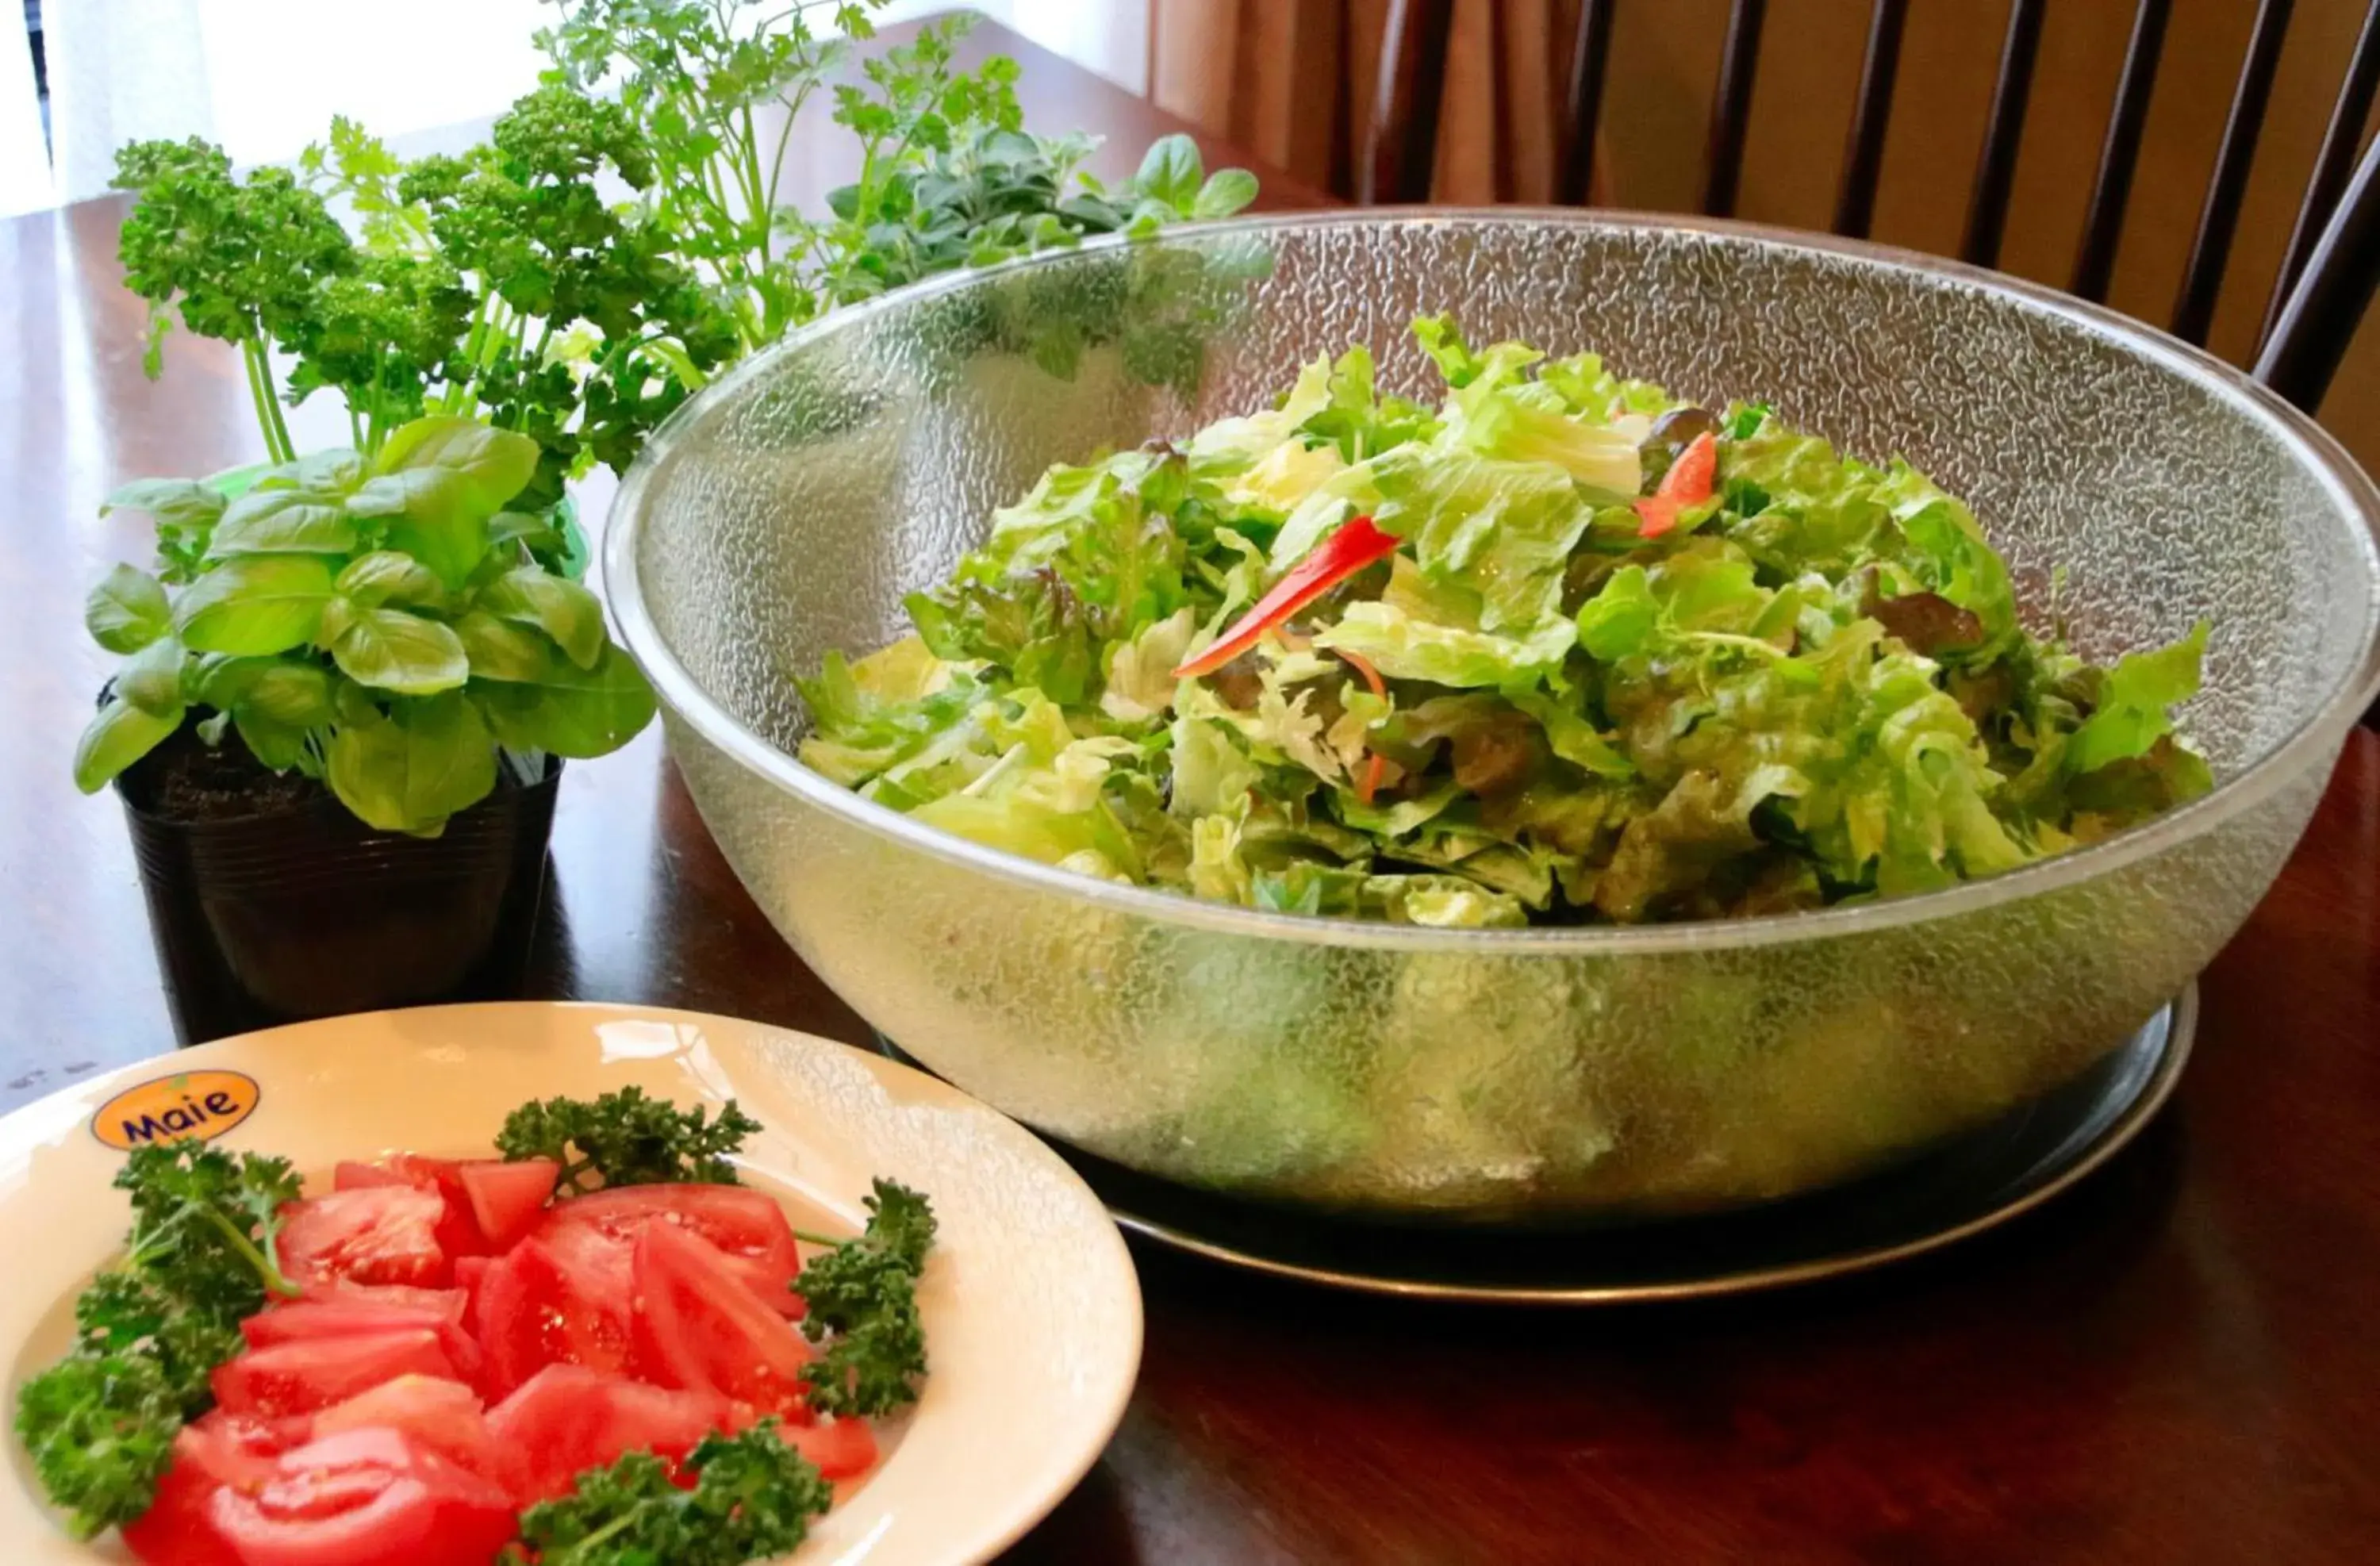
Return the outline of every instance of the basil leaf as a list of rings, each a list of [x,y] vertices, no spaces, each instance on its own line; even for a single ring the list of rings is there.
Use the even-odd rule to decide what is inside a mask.
[[[324,560],[310,555],[240,556],[205,572],[183,590],[174,607],[172,625],[185,646],[194,651],[255,655],[274,654],[313,640],[325,606],[333,598],[333,574]]]
[[[455,632],[445,625],[395,608],[346,609],[345,600],[329,651],[342,672],[358,684],[399,695],[428,696],[462,686],[471,672],[465,649]]]
[[[107,701],[84,732],[78,745],[72,766],[77,787],[86,794],[96,792],[177,730],[184,713],[177,708],[169,715],[147,711],[120,698]]]
[[[336,500],[353,492],[367,478],[367,467],[360,455],[348,448],[333,448],[303,455],[294,462],[275,468],[257,480],[252,491],[294,490],[309,493],[319,499]]]
[[[448,587],[460,589],[491,547],[487,521],[493,512],[472,504],[469,485],[443,470],[426,469],[372,478],[346,502],[350,516],[389,518],[385,538],[388,546],[418,559]]]
[[[581,669],[551,655],[536,681],[479,685],[472,690],[498,740],[515,750],[542,750],[575,759],[605,755],[625,744],[650,721],[655,710],[654,697],[639,670],[625,652],[607,643],[592,668]]]
[[[539,447],[533,438],[460,417],[430,417],[413,420],[391,433],[375,462],[376,474],[436,473],[450,476],[463,500],[491,518],[529,482],[538,464]]]
[[[252,490],[231,503],[214,527],[206,550],[210,559],[249,554],[283,553],[344,554],[352,551],[359,540],[357,527],[336,500],[323,498],[298,489]]]
[[[293,769],[313,770],[306,766],[308,730],[244,710],[236,710],[229,715],[248,750],[264,766],[277,772],[285,772]]]
[[[220,491],[194,480],[142,479],[127,483],[109,494],[99,514],[104,516],[118,509],[145,513],[161,523],[182,527],[211,528],[226,509],[226,498]]]
[[[161,717],[179,717],[184,705],[183,684],[184,649],[171,637],[158,639],[120,664],[114,681],[115,694],[145,712]]]
[[[173,611],[164,589],[152,577],[128,564],[118,563],[87,597],[84,621],[91,637],[103,649],[117,653],[133,654],[165,634]]]
[[[444,606],[447,593],[438,576],[407,554],[393,551],[375,551],[354,559],[339,575],[334,585],[340,594],[360,607],[372,608],[389,604],[436,609]]]
[[[512,683],[540,681],[555,654],[552,643],[536,632],[507,622],[483,611],[474,609],[455,623],[455,629],[466,650],[472,678]]]
[[[497,617],[541,629],[582,669],[593,669],[608,640],[599,600],[584,587],[534,566],[520,566],[507,573],[480,591],[478,606]]]
[[[212,652],[193,658],[184,684],[190,701],[226,711],[237,704],[264,671],[278,666],[279,660],[258,657],[236,657]]]
[[[531,438],[463,418],[435,417],[414,420],[392,433],[375,463],[375,473],[345,503],[350,516],[389,517],[388,546],[416,557],[451,588],[462,588],[492,544],[491,521],[534,475],[540,453]]]
[[[249,681],[233,707],[241,719],[256,718],[301,730],[328,722],[334,713],[330,674],[315,664],[277,662],[265,664]]]
[[[491,541],[497,545],[516,543],[539,555],[557,554],[565,548],[565,540],[561,531],[550,524],[545,516],[516,511],[504,511],[498,514],[490,524]]]
[[[379,830],[436,836],[450,816],[478,802],[492,790],[496,777],[495,749],[489,730],[472,703],[460,693],[451,692],[429,699],[400,704],[392,716],[341,725],[330,742],[327,774],[332,788],[354,814]]]

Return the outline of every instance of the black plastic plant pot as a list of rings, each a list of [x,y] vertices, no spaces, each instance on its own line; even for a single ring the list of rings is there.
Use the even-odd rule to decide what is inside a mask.
[[[442,1001],[497,999],[519,993],[544,892],[547,848],[562,762],[548,758],[541,778],[509,783],[450,819],[440,837],[423,838],[370,830],[328,795],[243,817],[200,820],[172,819],[143,806],[135,776],[118,782],[148,904],[154,940],[181,1043],[191,1044],[283,1022]]]

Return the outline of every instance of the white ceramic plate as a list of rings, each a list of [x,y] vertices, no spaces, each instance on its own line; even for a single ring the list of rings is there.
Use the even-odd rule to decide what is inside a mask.
[[[284,1154],[312,1182],[338,1161],[398,1150],[483,1154],[509,1109],[530,1098],[590,1095],[632,1084],[689,1106],[734,1098],[765,1127],[744,1148],[745,1180],[783,1199],[797,1226],[856,1232],[872,1175],[884,1174],[926,1193],[940,1220],[938,1243],[919,1293],[931,1366],[917,1407],[885,1431],[885,1462],[820,1524],[794,1560],[811,1566],[949,1566],[988,1559],[1044,1516],[1095,1462],[1120,1419],[1137,1370],[1143,1324],[1136,1279],[1122,1238],[1088,1188],[1029,1133],[943,1083],[881,1058],[800,1033],[700,1014],[624,1007],[527,1003],[432,1008],[339,1018],[244,1036],[130,1066],[0,1118],[0,1347],[13,1414],[15,1387],[67,1346],[71,1297],[120,1244],[129,1208],[109,1184],[122,1157],[96,1131],[120,1138],[126,1116],[205,1113],[225,1147]],[[68,1541],[43,1507],[22,1445],[11,1439],[12,1478],[0,1482],[0,1559],[19,1566],[73,1566],[127,1558],[112,1534],[93,1547]]]

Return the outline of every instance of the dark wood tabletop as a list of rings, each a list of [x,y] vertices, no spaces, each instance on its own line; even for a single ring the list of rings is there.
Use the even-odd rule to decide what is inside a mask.
[[[2380,735],[2358,730],[2304,844],[2263,907],[2204,977],[2198,1053],[2176,1101],[2141,1141],[2075,1191],[1997,1234],[1867,1279],[1713,1305],[1536,1312],[1396,1305],[1257,1280],[1140,1247],[1148,1329],[1139,1391],[1102,1463],[1012,1558],[1051,1566],[1644,1562],[2151,1563],[2380,1561]],[[80,632],[81,595],[112,560],[147,555],[142,524],[95,517],[101,496],[131,476],[203,473],[260,455],[234,357],[176,338],[160,384],[140,376],[140,306],[117,285],[114,202],[0,224],[0,1110],[174,1044],[120,810],[72,789],[67,760],[107,662]],[[865,1026],[790,954],[733,878],[651,734],[625,753],[567,772],[552,842],[553,893],[531,994],[710,1009],[863,1041]],[[971,45],[1016,55],[1032,124],[1105,134],[1102,172],[1126,172],[1148,140],[1182,127],[1147,103],[995,28]],[[1263,169],[1268,206],[1318,205],[1329,198]],[[299,438],[335,439],[324,408],[300,419]],[[1208,140],[1209,161],[1249,162]],[[607,483],[580,497],[599,516]]]

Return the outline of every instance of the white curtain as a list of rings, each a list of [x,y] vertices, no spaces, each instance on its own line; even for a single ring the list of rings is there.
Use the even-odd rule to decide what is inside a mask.
[[[58,200],[77,200],[106,191],[117,146],[138,138],[200,136],[221,142],[240,165],[287,161],[322,134],[334,114],[344,114],[387,138],[489,117],[535,85],[541,61],[530,38],[554,13],[539,0],[45,0]],[[975,0],[975,8],[1136,92],[1146,79],[1147,0]],[[896,0],[880,14],[886,21],[952,8],[955,0]]]
[[[42,123],[21,0],[0,0],[0,218],[42,210],[55,203],[55,195]]]
[[[129,139],[198,135],[218,141],[242,165],[286,161],[324,134],[333,115],[345,115],[388,137],[491,116],[535,84],[541,61],[530,38],[553,14],[536,0],[46,0],[45,10],[58,197],[72,201],[103,193],[113,173],[115,149]]]

